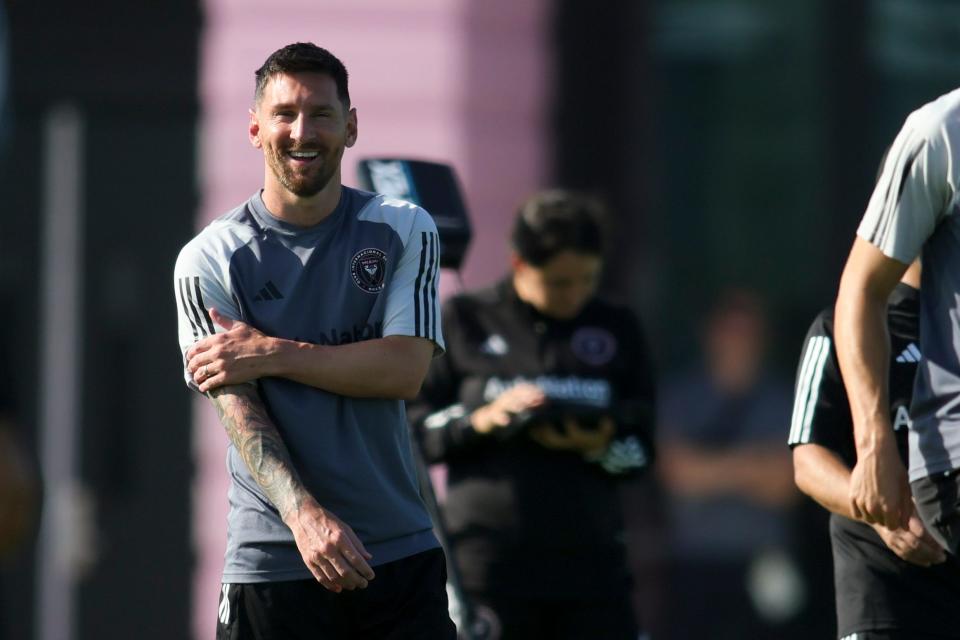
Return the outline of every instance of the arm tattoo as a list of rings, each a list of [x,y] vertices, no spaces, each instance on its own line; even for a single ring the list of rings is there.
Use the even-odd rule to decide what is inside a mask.
[[[284,521],[289,513],[298,509],[307,493],[294,467],[288,450],[272,421],[267,414],[257,390],[249,385],[232,385],[218,388],[210,392],[209,396],[216,407],[221,421],[229,437],[247,466],[253,478],[278,510]]]

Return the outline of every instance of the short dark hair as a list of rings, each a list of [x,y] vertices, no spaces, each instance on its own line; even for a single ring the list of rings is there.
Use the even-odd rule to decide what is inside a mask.
[[[338,96],[345,108],[350,108],[347,70],[339,59],[327,50],[312,43],[293,43],[273,52],[255,73],[255,105],[260,103],[266,84],[275,74],[305,72],[323,73],[332,77],[336,84]]]
[[[603,256],[603,223],[605,216],[605,208],[599,200],[586,194],[563,190],[546,190],[534,194],[519,209],[511,235],[512,248],[522,260],[536,267],[543,266],[557,255],[565,251],[594,256]]]

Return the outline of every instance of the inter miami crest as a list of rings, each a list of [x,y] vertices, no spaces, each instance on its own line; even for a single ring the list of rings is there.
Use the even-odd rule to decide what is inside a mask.
[[[613,359],[617,352],[617,339],[613,334],[604,328],[596,327],[584,327],[577,330],[572,337],[571,342],[572,351],[580,360],[589,365],[599,367],[607,364]]]
[[[372,293],[377,293],[383,290],[384,286],[386,265],[386,254],[381,250],[374,248],[368,248],[360,251],[354,255],[351,261],[351,274],[356,285],[365,292]]]

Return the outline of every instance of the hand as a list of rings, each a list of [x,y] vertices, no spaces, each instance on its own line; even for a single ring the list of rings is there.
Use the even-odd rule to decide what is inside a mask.
[[[317,580],[327,589],[338,594],[344,589],[350,590],[366,588],[375,575],[367,561],[373,559],[351,528],[332,513],[310,500],[286,516],[285,521],[293,533],[297,546],[306,565]]]
[[[577,422],[571,418],[564,418],[563,432],[559,432],[551,425],[537,425],[530,430],[530,437],[543,447],[556,450],[577,452],[585,456],[596,455],[603,452],[609,445],[615,431],[615,426],[611,418],[605,415],[600,419],[596,429],[582,429]]]
[[[946,553],[940,545],[924,528],[918,516],[915,511],[909,518],[909,523],[907,529],[890,529],[878,524],[872,525],[883,541],[897,556],[906,561],[917,565],[926,567],[944,562],[946,558]]]
[[[874,448],[862,454],[858,450],[858,459],[850,478],[850,491],[851,509],[854,517],[870,524],[879,524],[891,530],[908,529],[910,516],[914,508],[905,470],[900,458],[891,431],[891,437],[879,440]]]
[[[188,371],[193,377],[201,392],[206,392],[221,386],[247,382],[269,374],[265,367],[268,356],[276,351],[276,339],[269,337],[246,323],[228,318],[219,313],[214,307],[209,312],[214,322],[219,326],[226,329],[226,333],[219,333],[200,340],[189,348],[186,354]]]
[[[540,387],[529,383],[522,383],[511,388],[501,394],[491,403],[478,408],[471,414],[470,423],[477,432],[485,434],[489,433],[495,429],[508,426],[515,414],[544,405],[546,401],[546,396]]]

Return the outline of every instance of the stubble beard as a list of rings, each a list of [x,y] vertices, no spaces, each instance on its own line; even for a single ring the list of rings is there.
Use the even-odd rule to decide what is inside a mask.
[[[336,172],[339,161],[337,154],[325,152],[321,149],[317,159],[322,163],[317,169],[310,168],[305,172],[300,172],[288,165],[286,153],[291,150],[282,151],[275,149],[268,154],[270,167],[278,181],[286,190],[299,197],[304,198],[314,196],[326,187]]]

